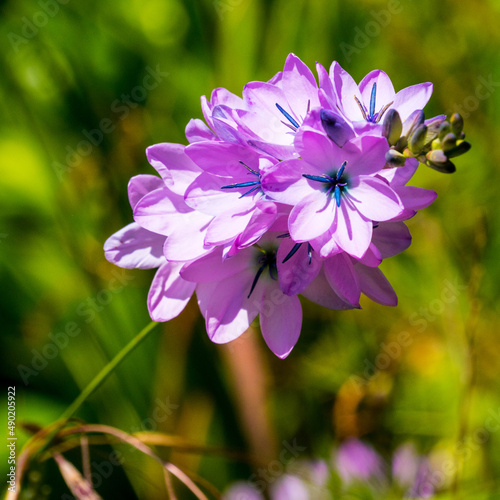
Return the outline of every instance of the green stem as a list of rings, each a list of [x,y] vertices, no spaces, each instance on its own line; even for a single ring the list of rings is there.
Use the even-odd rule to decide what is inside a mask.
[[[55,429],[48,435],[45,444],[33,455],[32,460],[48,447],[57,433],[65,424],[79,409],[83,404],[100,386],[113,372],[118,365],[145,339],[158,323],[153,320],[131,340],[128,344],[124,346],[112,360],[107,364],[103,368],[83,390],[57,421]]]
[[[77,412],[82,405],[108,377],[121,362],[147,337],[150,332],[158,323],[153,321],[148,325],[126,345],[119,352],[94,378],[82,391],[80,394],[66,410],[60,418],[62,425]]]

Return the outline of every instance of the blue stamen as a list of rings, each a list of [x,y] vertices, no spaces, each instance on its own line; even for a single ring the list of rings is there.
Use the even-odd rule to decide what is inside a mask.
[[[307,174],[302,174],[302,176],[310,180],[326,183],[330,183],[334,181],[331,177],[327,176],[319,176]]]
[[[239,161],[239,163],[245,167],[248,171],[256,175],[259,175],[259,173],[260,172],[256,171],[247,165],[242,161]]]
[[[362,113],[363,117],[365,121],[370,121],[366,113],[365,107],[364,106],[355,95],[354,98],[360,109]]]
[[[259,184],[252,188],[248,191],[240,196],[239,199],[240,199],[246,196],[259,189],[260,189],[260,183],[257,183]]]
[[[342,175],[347,164],[347,161],[344,161],[336,175],[336,182],[339,182]]]
[[[343,191],[347,186],[347,182],[342,179],[347,163],[347,161],[344,161],[338,171],[330,176],[328,175],[322,175],[302,174],[302,176],[308,179],[326,184],[326,192],[327,196],[333,196],[335,199],[337,207],[340,207],[341,201],[341,196]]]
[[[296,243],[288,254],[282,262],[282,263],[286,263],[299,249],[301,247],[302,243]]]
[[[336,201],[337,207],[340,207],[341,199],[341,193],[340,188],[337,184],[334,189],[334,196]]]
[[[308,262],[310,266],[312,259],[312,250],[313,250],[311,245],[312,244],[308,243]]]
[[[246,182],[235,184],[223,186],[222,185],[221,189],[225,189],[236,188],[253,186],[260,185],[260,181],[248,181],[250,182]]]
[[[250,292],[247,298],[250,298],[251,295],[254,290],[259,278],[266,267],[267,266],[267,262],[264,262],[258,270],[252,284]]]
[[[376,97],[376,92],[377,86],[376,82],[375,82],[372,87],[370,102],[370,117],[369,115],[370,120],[368,121],[373,121],[374,115],[375,115]]]
[[[256,274],[252,283],[248,297],[249,299],[254,290],[260,277],[264,271],[266,267],[269,267],[269,272],[271,279],[276,280],[277,276],[276,253],[275,251],[266,251],[261,248],[257,245],[255,245],[262,253],[258,258],[257,262],[260,266]]]
[[[277,238],[283,238],[290,237],[290,235],[288,231],[287,233],[281,234],[283,235],[278,235]]]
[[[288,113],[277,103],[276,102],[276,106],[281,113],[285,116],[296,129],[298,129],[300,126],[294,118]]]

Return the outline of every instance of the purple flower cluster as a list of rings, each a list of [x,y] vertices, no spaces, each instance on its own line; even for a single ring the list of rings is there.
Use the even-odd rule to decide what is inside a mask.
[[[356,438],[350,438],[345,441],[333,452],[331,461],[318,460],[292,463],[283,475],[276,477],[267,476],[268,482],[240,481],[230,485],[223,496],[223,500],[263,500],[266,489],[271,500],[306,500],[310,499],[329,500],[339,497],[331,494],[335,492],[343,498],[394,498],[425,499],[435,498],[436,491],[445,489],[448,485],[444,471],[444,457],[437,454],[428,456],[419,454],[413,442],[406,442],[397,448],[388,462],[369,444]]]
[[[425,121],[422,110],[432,94],[432,83],[411,86],[396,93],[388,76],[383,71],[372,71],[358,85],[335,61],[328,72],[318,63],[318,84],[311,70],[293,54],[289,55],[283,70],[267,82],[252,82],[246,85],[241,98],[222,88],[213,91],[210,101],[202,96],[202,109],[206,122],[193,118],[186,127],[187,146],[163,142],[147,148],[147,158],[160,176],[139,175],[130,180],[128,191],[135,221],[111,236],[104,245],[106,259],[123,268],[158,268],[147,299],[151,319],[165,322],[179,315],[195,291],[210,340],[222,344],[239,337],[259,314],[263,337],[272,351],[282,359],[290,353],[300,335],[302,316],[299,294],[327,308],[339,310],[358,308],[361,293],[381,304],[395,306],[398,297],[378,267],[383,260],[408,248],[412,239],[404,222],[434,201],[436,192],[406,185],[421,162],[429,164],[430,155],[445,171],[449,163],[445,146],[456,155],[465,150],[460,116],[447,123],[444,116]],[[452,135],[445,144],[439,139]]]

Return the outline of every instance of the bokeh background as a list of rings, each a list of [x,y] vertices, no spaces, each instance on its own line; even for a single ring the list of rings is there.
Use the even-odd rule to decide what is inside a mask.
[[[5,0],[0,3],[0,247],[1,375],[3,380],[2,413],[6,414],[7,386],[17,386],[17,451],[31,434],[20,425],[28,422],[42,427],[56,420],[97,372],[149,321],[145,300],[154,271],[120,270],[104,260],[102,246],[107,237],[132,220],[126,188],[130,176],[154,172],[145,159],[144,148],[158,142],[185,142],[184,127],[191,117],[201,117],[199,98],[222,86],[239,95],[246,81],[267,80],[282,69],[287,54],[292,51],[311,67],[337,60],[358,81],[373,68],[388,72],[396,89],[431,80],[435,88],[425,116],[461,111],[472,151],[456,160],[457,172],[447,176],[421,166],[412,183],[438,191],[437,202],[408,222],[414,241],[408,251],[381,264],[399,297],[399,307],[389,308],[364,300],[362,311],[329,312],[304,301],[305,318],[301,338],[287,360],[278,360],[265,346],[257,326],[231,345],[217,347],[208,340],[195,301],[176,319],[159,327],[88,401],[77,415],[86,421],[110,425],[128,432],[161,431],[201,446],[201,450],[161,448],[161,456],[223,490],[233,481],[255,479],[251,456],[273,463],[287,442],[299,444],[301,461],[316,457],[330,462],[332,451],[346,437],[357,437],[374,446],[387,461],[398,444],[411,440],[422,454],[445,457],[451,464],[439,485],[438,498],[500,498],[500,330],[498,321],[500,270],[499,209],[500,3],[496,0],[474,2],[371,0],[344,2],[337,0],[116,0],[112,2],[64,0]],[[163,477],[155,463],[121,446],[124,461],[97,489],[104,498],[164,498]],[[69,492],[52,460],[33,465],[24,484],[24,498],[60,498]],[[112,448],[95,447],[91,457],[98,465],[108,457]],[[0,446],[2,478],[7,472],[7,449]],[[177,483],[179,498],[193,498]],[[78,454],[66,456],[79,467]],[[267,487],[281,472],[267,479]]]

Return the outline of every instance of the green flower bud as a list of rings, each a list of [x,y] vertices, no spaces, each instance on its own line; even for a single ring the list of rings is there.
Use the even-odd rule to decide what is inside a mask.
[[[449,158],[453,158],[461,155],[467,152],[471,149],[471,145],[469,142],[465,141],[459,140],[454,147],[446,151],[446,156]]]
[[[464,121],[462,117],[459,113],[454,113],[450,118],[450,123],[452,132],[456,135],[458,135],[462,132],[464,124]]]
[[[395,145],[401,136],[402,130],[402,122],[399,113],[394,109],[390,109],[386,114],[383,123],[383,135],[388,141],[389,145]]]
[[[429,152],[426,156],[427,160],[426,165],[440,172],[445,173],[452,173],[456,171],[456,167],[447,157],[442,150],[434,150]]]
[[[410,150],[413,154],[419,154],[422,150],[425,144],[427,132],[427,127],[425,124],[421,124],[416,128],[412,134],[409,139],[408,146]]]
[[[408,127],[407,129],[406,136],[409,137],[411,136],[416,128],[423,124],[425,120],[425,116],[423,110],[416,110],[409,116],[405,122],[405,128]]]
[[[446,153],[450,150],[454,148],[456,145],[457,139],[456,135],[450,132],[441,140],[441,144],[442,148],[441,149]]]
[[[451,128],[450,124],[446,121],[440,125],[439,130],[438,136],[441,141],[447,134],[451,132]]]
[[[432,141],[431,148],[433,150],[441,149],[441,141],[437,138]]]
[[[389,165],[394,167],[399,166],[404,166],[406,161],[406,157],[401,153],[395,150],[395,149],[391,149],[386,153],[385,157],[386,161]]]

